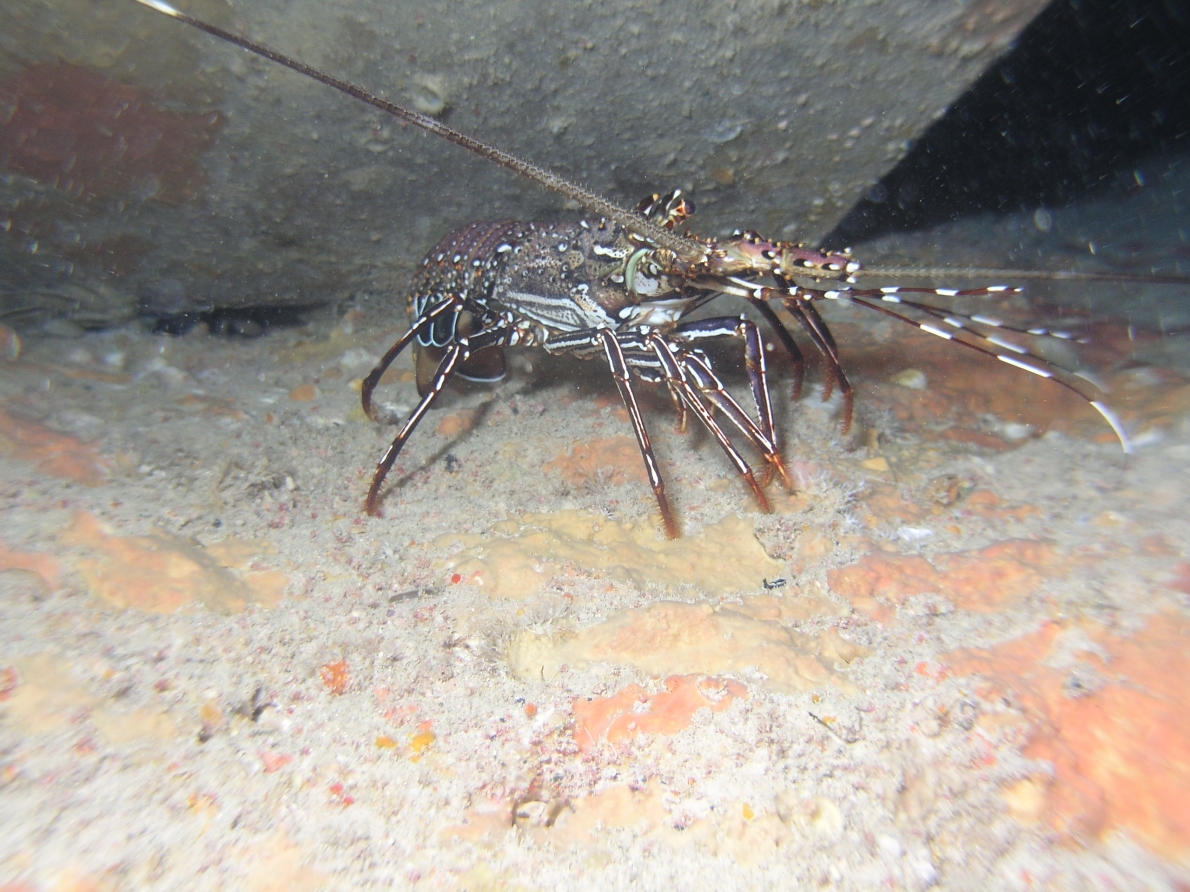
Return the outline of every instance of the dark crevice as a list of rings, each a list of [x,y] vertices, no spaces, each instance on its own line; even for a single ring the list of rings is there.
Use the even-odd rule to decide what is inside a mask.
[[[1190,1],[1178,0],[1055,0],[1022,32],[1014,49],[986,72],[912,148],[906,157],[859,202],[823,242],[829,245],[852,244],[895,232],[925,228],[982,212],[1007,212],[1057,206],[1104,190],[1131,176],[1130,167],[1159,155],[1190,152]]]
[[[188,312],[156,317],[153,321],[152,332],[177,336],[186,334],[201,324],[206,326],[210,334],[233,337],[259,337],[271,329],[298,327],[306,324],[305,314],[319,307],[311,305],[296,306],[265,306],[217,309],[200,312]]]

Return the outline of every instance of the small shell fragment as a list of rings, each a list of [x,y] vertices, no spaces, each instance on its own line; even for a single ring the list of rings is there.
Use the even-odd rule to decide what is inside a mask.
[[[411,78],[406,94],[416,110],[431,117],[440,117],[450,106],[450,87],[448,79],[442,74],[424,73]]]
[[[927,386],[927,377],[923,372],[917,369],[910,368],[901,371],[892,376],[890,380],[894,383],[909,389],[918,390],[925,390]]]

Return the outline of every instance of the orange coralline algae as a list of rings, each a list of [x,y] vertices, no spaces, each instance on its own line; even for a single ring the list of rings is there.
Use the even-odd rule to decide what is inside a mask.
[[[210,142],[221,124],[218,113],[182,114],[157,105],[148,91],[121,83],[87,68],[60,62],[28,65],[0,84],[0,105],[8,111],[0,121],[0,166],[87,200],[128,194],[175,203],[194,197],[203,183],[203,172],[196,157]]]
[[[324,686],[333,694],[339,695],[346,692],[350,679],[349,669],[346,661],[341,660],[332,663],[324,664],[319,671],[320,677]]]
[[[970,610],[993,611],[1021,600],[1036,591],[1047,575],[1059,569],[1063,562],[1048,542],[1027,540],[1006,540],[974,552],[958,553],[934,557],[934,562],[945,579],[957,607]]]
[[[19,677],[15,667],[9,666],[3,669],[0,673],[0,701],[6,700],[19,684]]]
[[[478,416],[476,410],[468,409],[453,413],[442,418],[434,430],[438,435],[449,439],[471,430],[474,426]]]
[[[1183,562],[1174,568],[1175,576],[1167,583],[1167,587],[1186,594],[1190,594],[1190,563]]]
[[[664,692],[649,694],[640,685],[631,685],[610,697],[574,700],[572,708],[576,721],[574,736],[580,750],[586,751],[604,742],[614,744],[643,733],[665,735],[672,735],[687,727],[696,711],[706,707],[717,713],[726,708],[735,697],[747,697],[746,689],[738,682],[697,675],[666,677]]]
[[[247,418],[246,414],[241,410],[235,407],[235,402],[231,399],[214,397],[206,395],[188,394],[178,401],[181,406],[193,407],[205,414],[230,417],[240,421]]]
[[[93,515],[80,511],[69,529],[59,536],[66,544],[83,546],[97,555],[78,560],[75,565],[92,594],[118,607],[133,608],[155,613],[171,613],[195,603],[201,603],[214,612],[231,613],[242,611],[251,603],[269,607],[278,603],[289,579],[280,571],[247,572],[242,577],[228,568],[241,566],[265,548],[261,544],[234,541],[218,543],[207,548],[160,530],[143,537],[124,537],[109,533]]]
[[[110,466],[93,446],[29,420],[16,417],[0,409],[0,454],[32,463],[38,470],[52,476],[68,479],[91,487],[106,482],[110,474]]]
[[[422,730],[410,737],[410,748],[415,755],[422,755],[436,739],[436,735],[431,730]]]
[[[623,436],[608,438],[598,438],[585,441],[576,441],[569,452],[561,454],[543,466],[543,470],[557,473],[568,482],[574,485],[581,485],[589,481],[602,479],[615,484],[631,482],[648,483],[647,478],[639,449],[634,439]]]
[[[267,836],[258,836],[239,847],[228,851],[224,858],[237,878],[233,885],[247,892],[315,892],[328,887],[330,876],[314,868],[302,865],[310,856],[283,833],[282,830]]]
[[[977,551],[935,555],[930,561],[922,556],[872,553],[853,565],[829,571],[828,582],[834,592],[849,599],[856,608],[882,619],[888,618],[877,598],[899,605],[912,595],[939,594],[960,608],[975,611],[995,611],[1019,601],[1036,591],[1047,573],[1052,573],[1062,563],[1049,543],[1025,540],[1006,540]]]
[[[981,674],[989,684],[984,696],[998,700],[1010,692],[1030,727],[1024,755],[1052,763],[1052,776],[1043,775],[1035,786],[1044,797],[1037,810],[1050,825],[1067,836],[1083,839],[1115,831],[1126,831],[1158,854],[1180,860],[1190,855],[1190,710],[1190,695],[1184,681],[1190,674],[1190,622],[1178,615],[1156,614],[1134,635],[1110,635],[1100,626],[1069,630],[1050,622],[1035,633],[989,649],[965,649],[951,653],[950,668],[955,675]],[[1099,686],[1078,683],[1079,673],[1101,679]]]
[[[904,522],[915,522],[920,520],[927,514],[926,509],[912,501],[906,499],[897,487],[877,482],[869,482],[865,493],[861,496],[865,512],[865,521],[870,515],[871,521],[868,525],[874,525],[882,520],[896,518]]]

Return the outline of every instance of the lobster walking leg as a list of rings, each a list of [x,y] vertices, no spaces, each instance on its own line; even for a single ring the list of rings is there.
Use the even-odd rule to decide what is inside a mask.
[[[788,354],[792,366],[793,378],[792,398],[795,402],[800,398],[803,386],[805,365],[804,356],[784,324],[768,304],[764,300],[748,297],[749,302],[766,321]]]
[[[652,488],[661,513],[667,536],[672,539],[678,538],[680,533],[666,494],[664,484],[639,407],[632,389],[631,373],[623,352],[614,332],[610,329],[599,329],[595,336],[603,346],[606,358],[626,408],[629,414]]]
[[[459,365],[466,362],[474,352],[489,347],[506,345],[508,336],[507,328],[500,326],[461,340],[447,348],[427,391],[412,412],[378,463],[365,503],[365,512],[372,516],[378,516],[380,489],[387,475],[406,442],[425,414],[457,371]],[[450,303],[446,300],[440,306]]]
[[[446,384],[453,376],[464,349],[462,345],[456,344],[448,348],[438,368],[429,391],[423,397],[410,415],[377,465],[365,502],[365,512],[372,516],[379,516],[378,507],[380,489],[388,473],[408,438],[432,404],[437,398]]]
[[[373,421],[379,421],[371,401],[372,393],[385,372],[396,358],[411,342],[417,334],[433,324],[438,318],[451,311],[457,315],[463,303],[460,298],[452,296],[438,303],[417,318],[410,327],[389,349],[376,366],[363,381],[361,392],[362,407],[366,415]]]
[[[726,281],[700,280],[699,285],[711,291],[741,297],[749,301],[769,323],[789,355],[794,367],[794,399],[800,395],[803,372],[803,357],[787,328],[768,305],[768,301],[779,300],[804,329],[825,360],[829,373],[825,381],[824,400],[829,399],[835,384],[839,385],[843,401],[842,411],[843,417],[842,434],[849,433],[852,421],[854,396],[852,387],[842,368],[836,343],[826,323],[810,301],[827,297],[829,293],[802,288],[779,275],[774,275],[781,287],[776,288],[734,277]]]
[[[697,353],[684,353],[681,358],[681,364],[699,391],[729,418],[748,439],[767,462],[767,473],[763,482],[766,486],[774,468],[786,489],[793,489],[793,484],[783,460],[771,441],[747,415],[726,389],[711,367],[708,358]]]
[[[648,342],[659,362],[666,379],[681,397],[683,401],[716,439],[752,492],[764,513],[771,513],[771,507],[751,468],[735,448],[726,434],[703,402],[701,396],[690,384],[683,366],[671,345],[659,334],[653,333],[648,336]]]
[[[845,436],[850,430],[853,413],[853,389],[844,372],[839,358],[836,344],[825,322],[810,302],[792,297],[784,297],[783,301],[786,307],[803,326],[829,366],[830,375],[826,380],[824,399],[829,399],[833,382],[837,381],[843,399],[842,416],[842,432]]]
[[[687,343],[700,340],[724,338],[738,338],[744,341],[745,364],[759,423],[752,421],[714,373],[708,359],[700,353],[684,351],[682,355],[682,367],[690,372],[698,389],[744,433],[766,460],[769,472],[776,470],[786,488],[791,488],[792,484],[782,460],[779,437],[774,423],[765,357],[757,325],[743,317],[721,317],[682,324],[672,329],[670,336]]]

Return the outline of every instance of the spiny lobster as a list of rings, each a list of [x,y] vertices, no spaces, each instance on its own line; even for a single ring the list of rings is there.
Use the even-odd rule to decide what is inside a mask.
[[[742,315],[687,320],[693,311],[725,294],[747,300],[772,331],[793,364],[795,398],[802,384],[803,356],[792,335],[770,304],[780,304],[800,325],[827,365],[826,398],[837,383],[843,399],[843,433],[849,431],[853,391],[842,367],[836,342],[814,303],[827,300],[852,302],[1056,383],[1078,394],[1102,414],[1126,452],[1132,451],[1125,430],[1094,384],[1050,362],[1000,333],[1070,338],[1070,334],[1038,328],[1019,329],[984,315],[963,315],[904,295],[974,296],[1021,290],[1007,285],[961,290],[895,287],[853,288],[860,265],[846,252],[824,252],[742,231],[720,240],[678,233],[694,209],[679,191],[650,196],[631,212],[547,170],[284,55],[181,12],[159,0],[137,0],[142,4],[325,84],[518,173],[590,210],[598,220],[548,225],[513,221],[475,222],[447,236],[423,259],[410,296],[411,327],[392,345],[362,384],[362,405],[369,418],[380,421],[371,397],[385,371],[403,350],[414,345],[420,399],[379,462],[366,497],[365,511],[378,515],[382,485],[403,446],[443,389],[455,377],[491,381],[504,377],[504,347],[535,346],[551,353],[606,360],[626,407],[668,537],[680,533],[633,388],[635,380],[666,385],[683,424],[691,414],[713,435],[763,510],[770,510],[763,487],[773,475],[792,488],[773,417],[764,346],[757,324]],[[725,338],[742,342],[755,418],[724,387],[702,345]],[[759,481],[715,415],[716,409],[768,464]]]

